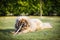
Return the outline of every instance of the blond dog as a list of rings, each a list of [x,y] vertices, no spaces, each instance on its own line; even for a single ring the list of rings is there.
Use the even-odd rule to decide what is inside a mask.
[[[37,19],[32,19],[26,16],[19,16],[21,17],[17,17],[15,27],[15,34],[20,33],[21,34],[22,33],[33,32],[37,30],[48,28],[52,28],[52,26],[48,23],[43,23],[41,20]]]

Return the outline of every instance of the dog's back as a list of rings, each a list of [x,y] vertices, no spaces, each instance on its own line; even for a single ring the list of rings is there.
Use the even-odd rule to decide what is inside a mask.
[[[42,21],[38,19],[30,19],[30,27],[31,31],[34,31],[40,28],[40,24],[42,24]]]

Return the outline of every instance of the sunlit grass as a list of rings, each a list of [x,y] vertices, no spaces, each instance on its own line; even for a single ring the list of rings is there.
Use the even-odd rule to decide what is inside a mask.
[[[14,35],[10,32],[13,31],[14,31],[14,26],[16,17],[0,17],[0,40],[60,40],[60,17],[42,17],[42,18],[38,16],[30,16],[30,18],[37,18],[44,22],[48,22],[51,23],[51,24],[53,28],[51,29],[47,29],[34,32],[24,34],[13,36]]]

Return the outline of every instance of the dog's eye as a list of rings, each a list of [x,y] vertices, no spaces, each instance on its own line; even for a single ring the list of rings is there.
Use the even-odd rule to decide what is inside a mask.
[[[22,23],[23,26],[26,26],[26,23]]]
[[[26,23],[23,24],[26,25]]]
[[[22,24],[25,25],[25,23]]]

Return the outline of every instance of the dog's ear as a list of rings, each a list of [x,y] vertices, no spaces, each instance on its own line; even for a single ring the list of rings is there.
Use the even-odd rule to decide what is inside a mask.
[[[18,27],[18,24],[16,22],[15,27]]]
[[[20,23],[20,21],[18,21],[15,25],[15,27],[19,27]]]
[[[21,21],[19,21],[18,24],[19,27],[21,25]]]

